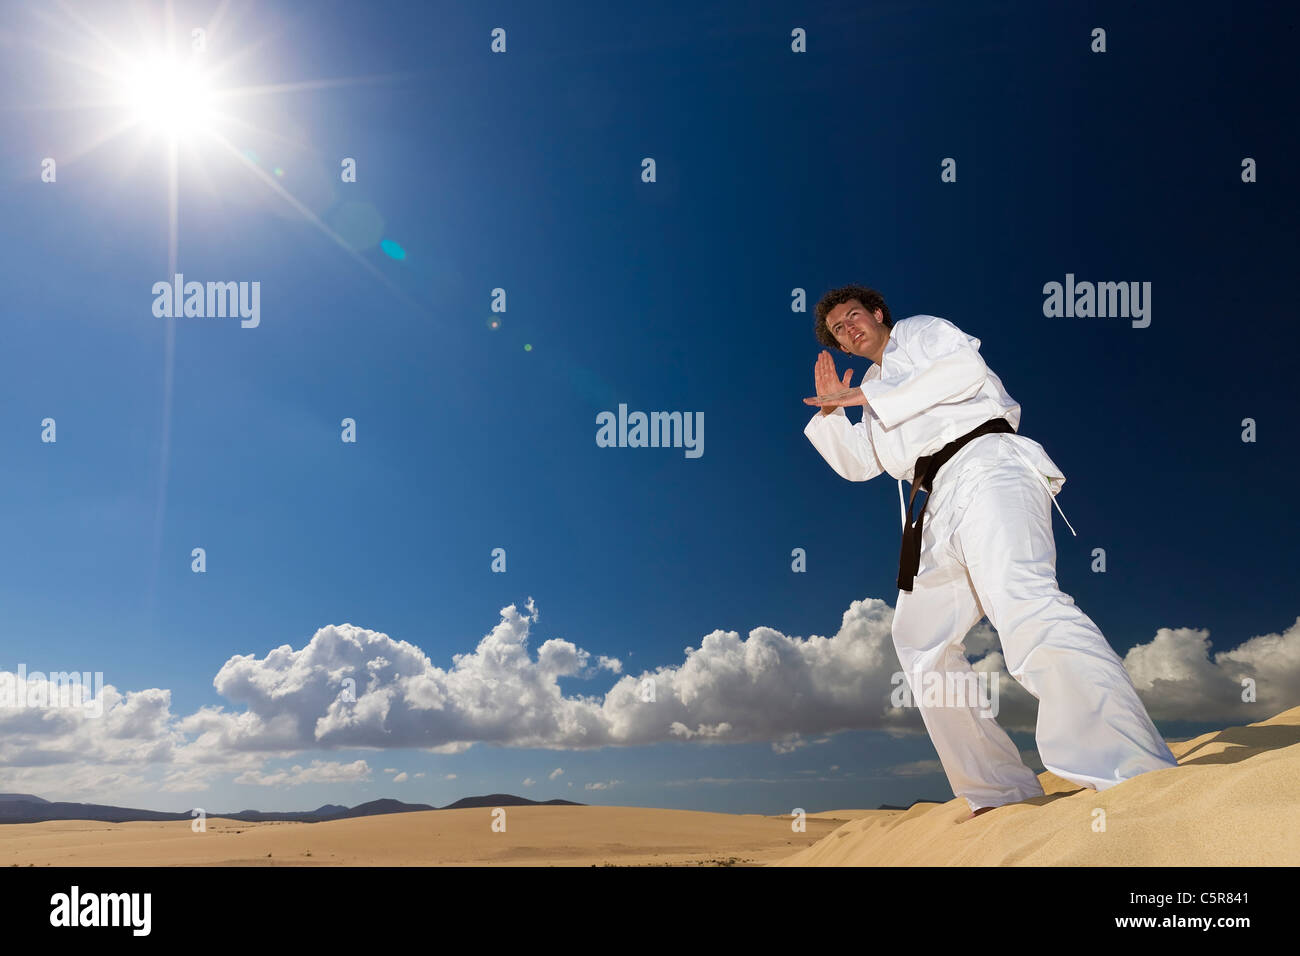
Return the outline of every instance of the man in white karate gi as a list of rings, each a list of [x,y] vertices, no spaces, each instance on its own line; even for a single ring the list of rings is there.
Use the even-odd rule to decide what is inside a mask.
[[[1040,785],[1005,732],[976,706],[922,706],[922,675],[943,674],[944,686],[971,685],[962,638],[985,615],[999,635],[1008,671],[1039,701],[1036,740],[1042,763],[1055,775],[1098,791],[1144,772],[1177,767],[1176,760],[1152,722],[1120,660],[1094,622],[1057,585],[1051,507],[1066,478],[1037,442],[1015,433],[1021,410],[979,354],[980,341],[941,317],[920,314],[895,322],[877,291],[853,284],[827,293],[817,306],[817,340],[874,362],[857,387],[850,387],[851,369],[840,379],[829,351],[823,351],[815,364],[816,397],[804,401],[821,409],[806,426],[805,434],[839,476],[863,482],[885,472],[898,479],[904,536],[892,637],[903,670],[954,793],[966,799],[973,815],[1044,794]],[[919,485],[929,494],[916,525],[908,519]],[[842,406],[865,405],[861,422],[851,424]],[[912,483],[912,499],[904,509],[902,481]]]

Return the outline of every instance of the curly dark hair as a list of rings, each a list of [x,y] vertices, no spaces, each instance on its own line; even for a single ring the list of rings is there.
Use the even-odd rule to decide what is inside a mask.
[[[843,348],[827,326],[827,316],[832,309],[841,304],[855,299],[872,314],[879,309],[882,313],[884,327],[893,328],[893,322],[889,308],[882,295],[878,291],[858,285],[847,285],[829,291],[823,296],[816,306],[815,336],[820,344],[832,348]]]

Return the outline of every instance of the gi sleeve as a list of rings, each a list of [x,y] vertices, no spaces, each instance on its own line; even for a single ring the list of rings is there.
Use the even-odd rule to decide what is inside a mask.
[[[864,421],[851,425],[843,407],[838,407],[830,415],[817,412],[804,428],[804,433],[823,457],[840,476],[851,481],[866,481],[882,473],[884,469],[875,452],[869,433],[869,414],[864,408]]]
[[[939,404],[964,401],[978,394],[987,377],[988,368],[969,337],[952,323],[939,317],[930,317],[925,325],[914,331],[905,348],[918,370],[899,385],[887,385],[876,379],[861,383],[859,387],[885,428],[891,428]]]

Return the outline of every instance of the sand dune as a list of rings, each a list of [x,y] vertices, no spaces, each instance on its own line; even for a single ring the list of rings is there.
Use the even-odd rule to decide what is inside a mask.
[[[806,833],[793,833],[788,815],[742,815],[629,807],[549,806],[507,808],[506,833],[493,832],[491,810],[478,808],[416,812],[315,823],[281,822],[249,823],[210,817],[205,833],[194,833],[187,821],[115,823],[60,821],[0,826],[0,864],[11,866],[270,866],[823,865],[1300,865],[1300,710],[1299,706],[1266,721],[1169,744],[1181,766],[1140,776],[1098,794],[1047,773],[1039,775],[1046,795],[1028,803],[1003,807],[968,821],[965,800],[918,804],[907,810],[839,810],[808,814]],[[1104,830],[1097,828],[1097,809],[1105,810]]]
[[[772,865],[848,865],[871,866],[940,865],[1203,866],[1300,865],[1300,706],[1264,721],[1169,744],[1180,766],[1141,775],[1101,792],[1083,789],[1048,772],[1038,775],[1046,796],[1028,802],[999,808],[968,821],[966,801],[958,799],[941,804],[920,804],[904,812],[875,812],[845,824],[825,839]],[[1104,810],[1104,830],[1099,828],[1098,809]]]

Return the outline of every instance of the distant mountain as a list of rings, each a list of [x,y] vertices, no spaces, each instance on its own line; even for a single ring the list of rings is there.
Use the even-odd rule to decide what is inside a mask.
[[[248,822],[288,821],[305,822],[319,822],[326,819],[334,818],[340,815],[338,811],[322,814],[317,811],[267,811],[244,810],[235,812],[209,811],[205,814],[209,817],[218,817]],[[341,809],[346,812],[346,807]]]
[[[411,804],[392,799],[378,799],[350,808],[340,805],[327,804],[313,811],[270,811],[244,810],[236,812],[207,811],[206,817],[218,817],[250,822],[286,821],[312,823],[335,819],[351,818],[398,813],[476,807],[543,805],[584,805],[562,800],[539,802],[505,793],[464,798],[444,808],[423,804]],[[69,802],[51,802],[31,794],[0,794],[0,823],[32,823],[53,820],[83,820],[109,822],[193,820],[191,811],[171,812]]]
[[[380,799],[361,804],[346,811],[339,816],[347,818],[397,813],[434,810],[439,809],[431,805],[421,804],[409,804],[393,799]]]
[[[177,813],[142,810],[102,805],[62,802],[50,802],[37,797],[24,799],[0,801],[0,823],[28,823],[55,820],[85,820],[109,822],[152,821],[191,819],[190,813]]]
[[[504,806],[540,806],[544,805],[585,806],[584,804],[558,799],[541,802],[509,794],[492,794],[483,796],[466,797],[439,809],[449,809],[472,808]]]

